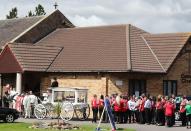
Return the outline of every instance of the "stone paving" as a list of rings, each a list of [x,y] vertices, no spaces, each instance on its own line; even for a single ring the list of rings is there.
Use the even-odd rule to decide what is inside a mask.
[[[161,126],[149,125],[143,124],[145,125],[135,124],[116,124],[117,128],[131,128],[136,130],[137,131],[186,131],[191,130],[191,129],[187,129],[186,127],[180,127],[180,122],[176,122],[176,125],[175,126],[170,128],[169,127]],[[39,122],[37,121],[42,122],[50,122],[55,121],[56,123],[56,119],[52,120],[53,119],[49,120],[51,119],[42,120],[32,119],[27,119],[19,118],[19,119],[15,121],[18,122],[23,122],[28,123]],[[91,124],[98,125],[94,123],[93,123],[90,121],[75,121],[73,120],[68,123],[79,125],[87,125]],[[101,126],[110,126],[110,124],[108,123],[102,123]]]

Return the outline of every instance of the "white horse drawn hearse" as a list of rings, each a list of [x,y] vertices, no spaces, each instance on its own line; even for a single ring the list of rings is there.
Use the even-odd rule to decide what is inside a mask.
[[[45,93],[43,94],[44,98],[39,104],[35,106],[34,111],[34,115],[35,115],[37,119],[43,119],[47,117],[54,118],[58,117],[57,116],[56,112],[55,114],[55,109],[58,104],[59,104],[61,108],[60,117],[62,120],[67,121],[71,120],[73,117],[75,115],[77,119],[81,120],[85,120],[88,119],[90,112],[90,108],[88,103],[87,102],[87,89],[75,88],[59,87],[55,87],[57,88],[52,88],[52,90],[50,94],[49,95]]]

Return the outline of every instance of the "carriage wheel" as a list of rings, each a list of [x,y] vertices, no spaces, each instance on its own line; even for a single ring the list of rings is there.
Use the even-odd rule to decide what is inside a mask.
[[[52,119],[57,117],[56,112],[55,114],[55,110],[53,105],[54,104],[48,103],[44,106],[46,106],[47,112],[47,117],[52,118]]]
[[[80,120],[84,120],[88,119],[88,118],[90,114],[90,109],[89,105],[86,105],[75,109],[75,113],[78,119]]]
[[[73,103],[63,103],[61,112],[60,116],[63,121],[68,121],[72,119],[73,117],[74,112],[74,108],[72,104]]]
[[[35,106],[34,110],[34,114],[37,119],[44,119],[46,116],[47,111],[46,110],[45,106],[41,104],[39,104]]]

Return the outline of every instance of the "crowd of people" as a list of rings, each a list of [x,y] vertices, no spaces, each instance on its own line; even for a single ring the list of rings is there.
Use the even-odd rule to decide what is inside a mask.
[[[117,123],[128,123],[151,124],[155,124],[159,126],[163,126],[165,125],[171,127],[175,124],[175,112],[179,112],[182,126],[186,126],[191,128],[191,100],[187,100],[186,96],[182,96],[178,106],[175,96],[173,95],[170,97],[159,95],[157,97],[153,97],[148,95],[147,96],[143,94],[139,97],[133,96],[128,97],[127,95],[122,95],[114,94],[109,97],[110,103],[114,120]],[[34,108],[37,103],[38,105],[38,98],[34,95],[32,91],[24,92],[19,95],[11,85],[7,84],[5,92],[3,98],[3,106],[6,107],[17,109],[25,118],[29,118],[34,115]],[[108,122],[109,119],[107,113],[104,109],[104,97],[102,94],[99,99],[95,94],[91,100],[91,104],[93,116],[92,122],[97,122],[97,119],[103,118],[102,122],[103,121]]]
[[[111,110],[112,108],[114,118],[116,123],[129,123],[150,124],[154,124],[159,126],[163,126],[165,125],[169,127],[172,127],[175,123],[175,112],[179,112],[177,113],[180,114],[180,119],[182,122],[182,126],[187,126],[187,128],[191,128],[191,101],[187,100],[185,96],[181,97],[181,99],[179,104],[178,106],[174,94],[170,97],[159,95],[157,97],[147,96],[143,94],[139,97],[135,97],[134,95],[129,97],[126,95],[120,96],[122,95],[115,94],[110,97]],[[93,116],[92,122],[97,122],[98,116],[98,112],[99,114],[99,118],[100,120],[104,107],[104,99],[102,94],[98,100],[97,95],[94,95],[91,101]],[[104,112],[103,122],[104,120],[105,122],[107,116],[107,112]]]
[[[13,87],[9,84],[8,85],[7,83],[6,88],[4,95],[5,94],[3,97],[3,107],[6,107],[15,109],[21,113],[21,115],[25,117],[26,118],[32,118],[30,117],[34,116],[34,111],[33,113],[35,105],[38,104],[38,100],[36,96],[34,95],[32,91],[24,92],[20,94],[17,93]]]

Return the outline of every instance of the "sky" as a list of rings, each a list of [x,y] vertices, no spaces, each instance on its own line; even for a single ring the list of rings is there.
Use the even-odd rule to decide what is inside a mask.
[[[0,0],[1,1],[0,8],[0,19],[5,19],[12,7],[17,7],[18,11],[18,17],[25,17],[28,13],[29,9],[30,10],[34,11],[35,7],[40,4],[44,7],[47,14],[48,14],[54,11],[54,6],[55,1],[57,2],[58,8],[74,25],[82,27],[83,26],[92,26],[122,24],[131,24],[149,32],[154,33],[180,32],[191,32],[191,0]]]

